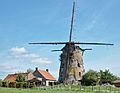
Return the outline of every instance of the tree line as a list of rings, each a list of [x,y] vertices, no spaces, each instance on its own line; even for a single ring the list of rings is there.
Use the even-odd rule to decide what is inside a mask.
[[[84,86],[92,86],[106,84],[113,84],[111,82],[115,80],[116,80],[120,79],[120,78],[112,73],[108,70],[101,70],[98,72],[94,70],[91,70],[87,71],[83,76],[83,80],[82,78],[81,84]],[[16,81],[15,82],[11,82],[5,81],[0,80],[0,87],[5,87],[20,88],[27,88],[36,87],[35,82],[31,84],[25,80],[25,78],[22,74],[18,74],[16,78]]]
[[[91,86],[92,84],[92,86],[97,85],[107,84],[111,84],[112,82],[112,81],[120,79],[120,78],[109,71],[109,69],[107,70],[106,68],[105,70],[101,70],[98,72],[94,70],[90,70],[84,74],[82,82],[83,85],[87,86]]]

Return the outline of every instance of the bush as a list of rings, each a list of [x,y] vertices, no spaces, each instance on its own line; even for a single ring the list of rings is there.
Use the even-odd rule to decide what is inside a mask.
[[[28,87],[28,83],[27,82],[23,82],[23,88],[27,88]]]
[[[10,82],[9,85],[10,88],[15,88],[16,86],[16,82]]]
[[[2,81],[2,87],[8,87],[8,82],[4,81]]]
[[[87,86],[93,85],[91,86],[96,85],[97,85],[99,80],[99,76],[98,72],[97,72],[93,70],[89,70],[83,77],[83,84]]]
[[[16,84],[16,88],[21,88],[22,87],[22,83],[21,82],[17,82]]]
[[[16,78],[16,81],[19,82],[25,82],[25,78],[22,74],[18,74]]]

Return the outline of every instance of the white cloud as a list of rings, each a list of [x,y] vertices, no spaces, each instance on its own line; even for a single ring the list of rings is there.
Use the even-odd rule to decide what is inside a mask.
[[[21,55],[27,53],[26,49],[23,47],[20,48],[16,47],[15,48],[11,48],[10,51],[11,54],[14,55]]]
[[[15,70],[19,67],[15,66],[12,66],[4,65],[0,65],[0,70]]]
[[[12,58],[16,58],[21,60],[28,61],[35,64],[48,64],[52,63],[49,59],[45,58],[43,58],[39,55],[34,53],[30,53],[23,47],[19,48],[21,47],[17,47],[15,48],[11,48],[10,51],[10,55]]]
[[[34,59],[33,58],[32,63],[39,64],[49,64],[53,63],[45,58],[35,58],[37,59]]]

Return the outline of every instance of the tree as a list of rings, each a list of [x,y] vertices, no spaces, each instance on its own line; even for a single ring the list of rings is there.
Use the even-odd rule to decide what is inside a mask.
[[[114,75],[108,70],[105,69],[105,71],[101,70],[100,69],[99,75],[100,73],[100,84],[108,83],[112,83],[110,82],[118,79],[120,78]]]
[[[104,70],[106,71],[100,70],[99,72],[92,70],[90,70],[86,73],[85,74],[83,77],[83,84],[87,86],[92,85],[103,84],[108,83],[112,83],[110,82],[118,79],[120,79],[120,78],[112,74],[109,70]]]
[[[16,78],[16,81],[19,82],[25,82],[25,78],[22,74],[18,74]]]
[[[99,81],[99,77],[100,77],[97,71],[91,70],[90,70],[86,73],[85,74],[83,77],[83,84],[87,86],[93,85],[97,85]]]

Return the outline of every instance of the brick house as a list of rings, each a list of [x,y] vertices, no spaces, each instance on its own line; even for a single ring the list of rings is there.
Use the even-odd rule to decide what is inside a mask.
[[[38,70],[38,68],[35,68],[37,69],[33,72],[19,73],[12,74],[8,74],[5,78],[4,81],[12,82],[16,82],[16,79],[17,75],[21,74],[25,79],[25,81],[31,84],[35,84],[37,86],[48,86],[53,83],[57,81],[56,80],[48,71],[48,69],[46,70]]]

